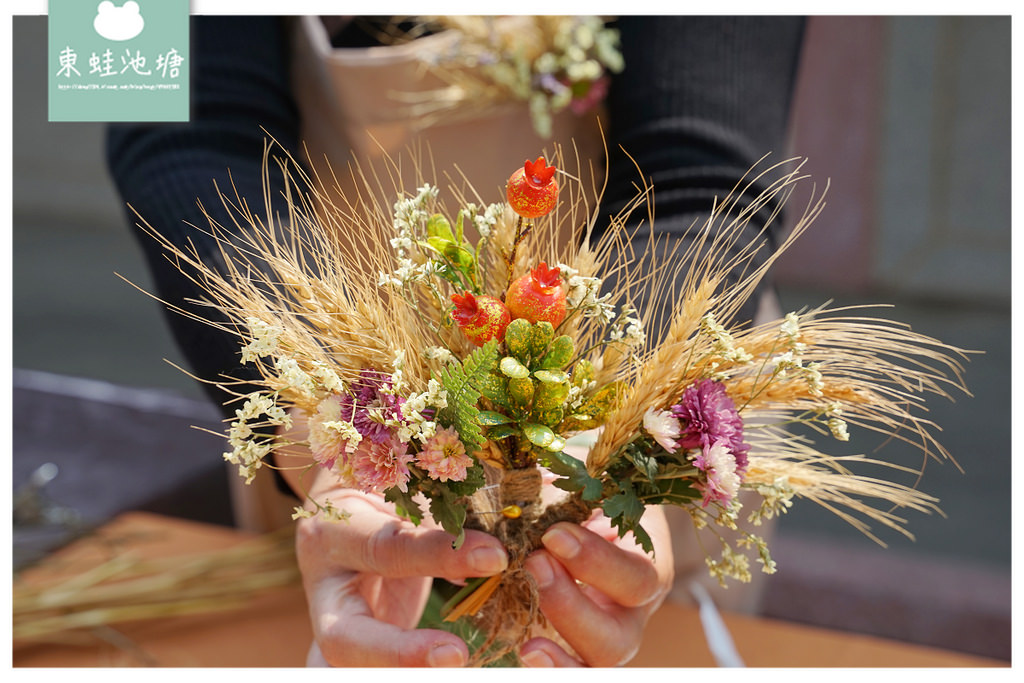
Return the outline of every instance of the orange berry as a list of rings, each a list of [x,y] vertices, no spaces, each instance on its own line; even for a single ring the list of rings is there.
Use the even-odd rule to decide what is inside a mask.
[[[491,339],[503,340],[506,328],[512,319],[509,310],[499,299],[485,295],[475,296],[469,291],[462,294],[452,294],[451,299],[455,306],[452,316],[456,323],[470,341],[477,346],[482,346]]]
[[[556,268],[549,268],[545,262],[541,262],[539,266],[512,283],[506,294],[505,301],[513,319],[524,318],[535,324],[541,321],[548,321],[556,328],[563,320],[567,311],[566,292],[561,279],[560,271]]]
[[[515,212],[525,218],[535,218],[548,214],[556,205],[558,193],[558,185],[554,177],[557,170],[555,166],[548,166],[542,155],[534,162],[526,160],[523,167],[514,172],[508,181],[506,190],[507,200]]]

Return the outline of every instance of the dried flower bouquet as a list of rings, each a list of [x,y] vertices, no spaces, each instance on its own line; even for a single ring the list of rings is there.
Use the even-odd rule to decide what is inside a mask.
[[[767,574],[776,570],[765,542],[752,529],[802,498],[815,501],[869,534],[871,521],[905,532],[896,509],[935,510],[936,500],[911,487],[851,473],[849,461],[874,462],[860,456],[833,457],[785,429],[798,422],[843,442],[854,427],[895,435],[941,460],[949,456],[932,435],[937,428],[923,416],[923,396],[962,387],[960,351],[885,320],[858,316],[855,310],[822,308],[787,314],[782,320],[745,329],[728,326],[774,260],[820,214],[824,197],[814,192],[781,249],[754,266],[758,245],[737,244],[739,234],[759,209],[782,205],[804,177],[795,161],[756,170],[716,206],[683,253],[652,237],[646,254],[631,254],[629,216],[651,204],[648,187],[594,240],[599,189],[586,193],[581,182],[538,159],[511,174],[504,203],[489,203],[426,181],[412,193],[363,176],[360,194],[333,201],[328,180],[306,176],[291,159],[277,160],[287,186],[288,216],[257,216],[240,197],[224,198],[238,221],[231,232],[211,221],[208,231],[221,243],[221,268],[161,239],[178,265],[207,292],[206,305],[232,322],[216,324],[240,339],[242,361],[254,364],[262,377],[258,391],[240,391],[229,378],[206,378],[238,396],[226,457],[249,482],[277,450],[296,445],[283,436],[296,410],[308,417],[308,468],[329,468],[345,486],[381,494],[415,524],[428,515],[461,543],[466,528],[484,529],[502,539],[510,554],[507,572],[474,585],[452,614],[473,615],[488,636],[475,661],[490,662],[523,642],[538,616],[536,587],[521,565],[547,527],[559,520],[583,521],[598,510],[649,552],[654,549],[640,522],[646,505],[675,505],[688,510],[697,528],[740,531],[735,546],[721,536],[721,556],[706,558],[712,576],[750,580],[749,551]],[[565,497],[552,505],[541,505],[541,468],[550,469]],[[742,511],[737,493],[745,489],[758,493],[760,504]],[[573,439],[591,444],[584,461],[565,453]],[[319,499],[316,510],[344,522],[347,512]],[[738,201],[757,181],[767,187],[752,201]],[[663,330],[655,339],[648,333],[657,318]],[[640,273],[632,267],[642,256],[649,265]],[[730,285],[727,273],[744,273]]]

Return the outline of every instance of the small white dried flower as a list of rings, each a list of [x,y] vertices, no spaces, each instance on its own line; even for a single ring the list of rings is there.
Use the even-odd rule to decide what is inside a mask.
[[[771,484],[765,484],[761,483],[753,484],[751,488],[763,498],[759,507],[752,511],[747,520],[756,526],[760,526],[765,519],[769,520],[788,511],[792,506],[792,500],[795,495],[795,491],[790,485],[787,478],[779,477]]]
[[[322,361],[313,361],[311,375],[316,378],[325,389],[331,393],[343,393],[345,390],[345,385],[335,370]]]
[[[781,332],[791,341],[796,341],[799,334],[799,318],[795,313],[791,312],[786,314],[785,318],[781,326]]]
[[[336,508],[330,499],[328,499],[319,505],[320,510],[328,521],[333,521],[337,522],[342,521],[346,521],[350,518],[351,514],[346,511]]]
[[[819,369],[820,367],[820,362],[811,362],[804,369],[804,377],[808,385],[810,392],[813,396],[822,396],[824,387],[822,374]]]
[[[473,222],[480,236],[481,241],[489,239],[497,222],[503,215],[505,211],[505,205],[501,203],[492,203],[487,206],[482,215],[474,213],[473,218]]]
[[[278,374],[278,378],[283,384],[282,388],[292,388],[297,389],[307,394],[315,394],[316,390],[313,380],[300,366],[298,362],[292,358],[277,358],[275,361],[275,368]]]
[[[437,360],[443,364],[448,364],[454,362],[457,358],[448,349],[438,346],[428,346],[423,349],[422,355],[426,360]]]
[[[708,313],[700,320],[700,329],[714,341],[713,351],[725,359],[740,364],[747,363],[753,360],[753,356],[740,347],[735,346],[733,338],[727,330],[715,320],[713,314]]]
[[[840,441],[845,442],[849,440],[849,435],[847,429],[847,423],[842,419],[833,417],[828,420],[827,424],[834,438]]]
[[[284,334],[284,329],[279,326],[268,324],[257,318],[250,316],[245,320],[252,340],[242,348],[242,362],[245,363],[253,361],[260,357],[271,355],[278,349],[280,337]]]

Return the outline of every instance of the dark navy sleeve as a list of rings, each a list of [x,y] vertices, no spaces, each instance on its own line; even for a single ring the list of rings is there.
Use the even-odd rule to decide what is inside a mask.
[[[149,123],[111,125],[107,130],[106,149],[108,167],[121,198],[157,231],[180,246],[193,242],[208,265],[219,263],[215,241],[189,225],[207,228],[209,224],[199,208],[199,202],[221,225],[232,226],[215,187],[228,193],[233,183],[239,195],[262,207],[262,161],[265,141],[270,134],[290,152],[298,145],[299,116],[289,83],[288,40],[284,20],[277,17],[197,16],[192,18],[190,121],[186,123]],[[166,316],[177,342],[197,377],[216,378],[226,374],[243,379],[253,379],[253,369],[241,367],[237,338],[168,310]],[[209,317],[209,309],[190,306],[184,300],[201,297],[202,291],[171,264],[156,241],[136,227],[137,217],[127,210],[128,219],[146,257],[159,296],[166,301]],[[228,398],[216,389],[203,384],[218,405]]]
[[[696,219],[700,225],[709,212],[715,197],[724,198],[757,161],[770,152],[774,161],[784,160],[788,118],[804,32],[804,18],[792,17],[630,16],[617,19],[625,65],[624,71],[613,78],[607,101],[609,116],[609,185],[602,207],[602,216],[615,215],[633,195],[638,168],[653,183],[656,231],[682,236]],[[752,219],[739,245],[754,241],[773,207],[768,207]],[[767,230],[768,249],[761,252],[759,263],[774,248],[782,222],[776,219]],[[756,296],[738,317],[738,321],[750,320],[756,307]],[[757,187],[744,197],[741,206],[757,195]],[[647,240],[646,226],[637,239]],[[636,165],[620,150],[620,146],[636,161]]]

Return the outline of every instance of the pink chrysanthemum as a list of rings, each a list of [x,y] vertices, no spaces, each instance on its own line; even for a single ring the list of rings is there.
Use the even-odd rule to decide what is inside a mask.
[[[705,473],[705,480],[697,482],[697,487],[703,494],[702,506],[705,507],[714,501],[727,507],[738,493],[741,482],[741,477],[737,470],[737,462],[726,441],[722,439],[715,442],[709,446],[703,446],[700,453],[693,461],[695,466]]]
[[[424,468],[430,477],[442,481],[464,481],[467,475],[467,470],[473,463],[472,458],[467,454],[456,430],[450,427],[440,429],[426,443],[417,458],[418,464]]]
[[[743,440],[743,421],[721,382],[705,379],[687,387],[677,405],[672,406],[672,413],[680,422],[681,434],[678,447],[685,449],[701,448],[705,450],[721,440],[735,460],[735,469],[741,477],[746,470],[748,446]]]
[[[397,487],[403,492],[407,492],[407,486],[410,476],[408,465],[413,456],[407,453],[407,445],[396,439],[392,439],[385,443],[381,443],[367,439],[347,458],[352,468],[352,474],[356,484],[362,491],[381,493],[390,488]]]

